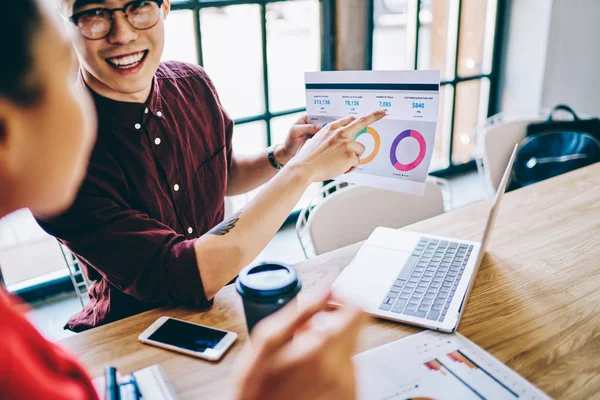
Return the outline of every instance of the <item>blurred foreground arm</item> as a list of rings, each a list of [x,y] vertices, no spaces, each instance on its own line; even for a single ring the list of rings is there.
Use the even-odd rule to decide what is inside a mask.
[[[236,368],[235,400],[282,399],[290,400],[311,399],[318,400],[322,399],[351,400],[356,398],[356,386],[353,362],[351,358],[355,352],[358,335],[366,319],[365,314],[351,303],[335,299],[343,306],[329,312],[325,312],[330,294],[313,300],[298,313],[293,305],[288,305],[279,312],[260,322],[253,331],[252,341],[243,351],[238,360]]]

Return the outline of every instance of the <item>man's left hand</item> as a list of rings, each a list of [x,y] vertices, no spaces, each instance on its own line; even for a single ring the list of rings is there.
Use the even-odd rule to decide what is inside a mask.
[[[278,147],[275,156],[278,162],[284,165],[295,156],[299,149],[303,146],[305,142],[320,130],[320,127],[310,123],[306,114],[304,114],[293,124],[283,145]]]

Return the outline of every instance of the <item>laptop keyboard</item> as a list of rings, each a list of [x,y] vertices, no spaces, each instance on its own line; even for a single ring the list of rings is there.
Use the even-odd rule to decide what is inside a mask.
[[[470,256],[472,252],[473,246],[459,243],[422,237],[383,301],[380,310],[442,322],[445,317]]]

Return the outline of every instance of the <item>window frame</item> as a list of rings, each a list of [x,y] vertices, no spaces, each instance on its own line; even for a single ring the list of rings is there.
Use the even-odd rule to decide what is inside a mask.
[[[260,21],[263,81],[264,113],[238,118],[234,120],[235,125],[241,125],[259,121],[264,121],[266,125],[266,140],[267,146],[273,145],[271,123],[272,119],[306,111],[306,107],[299,107],[272,112],[270,107],[268,54],[267,41],[267,26],[266,9],[268,4],[290,2],[295,0],[174,0],[171,4],[171,11],[189,10],[193,12],[194,33],[196,41],[197,61],[198,65],[204,66],[204,58],[202,44],[202,28],[199,14],[202,9],[243,5],[260,5]],[[321,11],[321,66],[321,70],[333,70],[335,64],[334,60],[335,48],[335,0],[319,0]]]
[[[487,78],[490,82],[488,100],[487,118],[499,112],[499,92],[501,53],[504,41],[504,33],[506,17],[507,0],[497,0],[491,66],[489,73],[483,73],[461,78],[458,74],[458,61],[461,32],[461,20],[463,8],[463,0],[457,0],[458,4],[456,45],[454,61],[454,74],[453,79],[440,81],[440,86],[452,86],[452,113],[450,121],[448,154],[444,155],[448,157],[448,167],[431,172],[432,175],[441,176],[446,176],[473,170],[477,167],[474,159],[463,164],[455,164],[452,159],[453,145],[454,143],[457,87],[458,83],[480,80]],[[366,49],[366,57],[365,61],[366,69],[373,70],[373,56],[375,23],[374,16],[375,0],[366,0],[367,5],[366,26],[367,31],[365,43]],[[415,25],[414,35],[415,39],[413,69],[418,70],[419,39],[421,0],[411,0],[416,2]]]

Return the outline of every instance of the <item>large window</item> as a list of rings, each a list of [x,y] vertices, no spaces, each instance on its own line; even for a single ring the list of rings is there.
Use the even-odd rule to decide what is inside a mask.
[[[235,152],[241,154],[256,153],[270,145],[282,142],[292,124],[305,109],[304,82],[304,71],[319,71],[323,65],[322,54],[328,58],[328,51],[322,51],[322,0],[295,0],[289,1],[267,0],[243,1],[235,0],[173,1],[172,10],[166,21],[166,42],[163,60],[176,60],[196,63],[203,66],[213,81],[223,104],[236,123],[234,131],[233,144]],[[252,193],[234,199],[235,206],[239,207],[253,197]],[[314,186],[304,197],[309,198],[318,187]]]
[[[438,126],[432,170],[454,170],[472,160],[474,153],[474,139],[471,134],[473,128],[490,114],[497,111],[495,105],[495,90],[497,82],[497,72],[495,67],[497,42],[502,35],[496,33],[503,0],[371,0],[372,4],[372,34],[367,55],[367,64],[374,69],[440,69],[442,83],[440,94]]]

